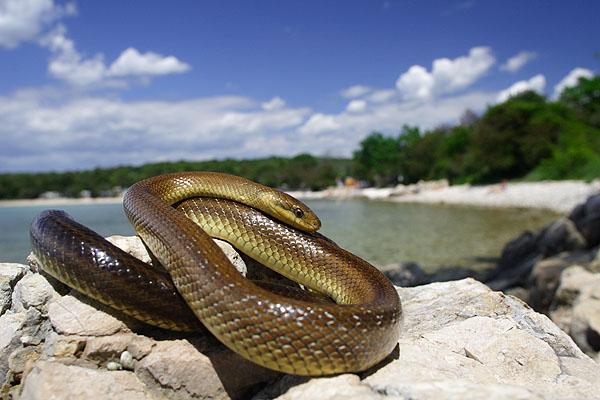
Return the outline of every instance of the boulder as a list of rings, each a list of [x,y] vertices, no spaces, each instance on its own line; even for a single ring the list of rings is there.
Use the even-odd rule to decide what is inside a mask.
[[[566,218],[560,218],[543,228],[538,235],[537,242],[537,250],[542,253],[544,257],[552,256],[565,251],[575,251],[586,247],[586,240],[578,230],[574,222]]]
[[[507,243],[495,268],[482,277],[483,281],[495,290],[505,290],[515,286],[527,287],[531,285],[534,291],[541,289],[541,293],[533,293],[533,303],[537,309],[544,311],[551,300],[552,294],[558,284],[558,278],[562,270],[575,262],[580,262],[584,261],[589,263],[592,259],[587,239],[578,229],[577,223],[568,218],[561,218],[534,232],[526,231]],[[548,261],[546,259],[556,256],[560,254],[560,259]],[[541,272],[542,281],[538,280],[537,274]],[[536,283],[542,285],[536,287]]]
[[[586,399],[597,398],[597,383],[600,379],[600,367],[576,346],[572,339],[546,317],[535,312],[520,300],[492,290],[473,279],[439,283],[397,289],[403,303],[404,321],[398,347],[387,359],[364,373],[312,379],[280,374],[254,365],[228,350],[207,333],[182,334],[158,330],[146,330],[127,324],[118,313],[113,313],[82,297],[71,295],[22,296],[30,283],[37,282],[40,288],[47,287],[42,278],[32,273],[22,278],[20,303],[0,316],[0,371],[3,384],[0,396],[25,399],[74,398],[178,399],[201,398],[279,398],[286,399],[342,398],[354,399],[408,398],[415,399],[459,398],[512,398],[535,399],[571,398]],[[38,345],[32,339],[42,336]],[[47,310],[47,317],[39,310]]]
[[[12,301],[12,292],[14,287],[17,282],[28,270],[27,266],[14,263],[0,263],[0,315],[2,315],[5,311],[11,307]]]
[[[564,270],[561,275],[560,282],[552,305],[550,314],[552,319],[571,335],[580,348],[592,357],[597,357],[600,352],[600,273],[592,273],[581,266],[575,265]]]
[[[72,365],[65,365],[59,362],[51,361],[38,361],[30,371],[23,385],[21,400],[73,399],[98,399],[102,398],[116,400],[152,400],[156,399],[139,380],[134,373],[125,371],[116,371],[98,370]]]
[[[12,310],[18,312],[33,307],[45,312],[45,307],[48,301],[54,296],[55,292],[53,288],[43,276],[39,274],[28,274],[15,285],[12,297]]]
[[[382,271],[394,285],[405,287],[412,287],[426,284],[434,282],[442,282],[462,279],[470,277],[478,277],[481,273],[472,269],[456,266],[442,266],[432,273],[427,273],[417,264],[413,262],[402,262],[404,263],[391,264],[382,268]]]
[[[533,267],[542,257],[538,247],[538,242],[539,234],[527,231],[508,242],[503,249],[500,258],[495,267],[482,278],[485,283],[495,290],[502,290],[517,286],[524,286],[525,283]]]
[[[481,274],[481,272],[468,268],[457,266],[442,266],[434,272],[430,274],[428,274],[427,278],[428,282],[443,282],[463,279],[468,278],[478,278]]]
[[[536,313],[519,300],[490,290],[485,286],[471,279],[398,289],[404,305],[405,321],[396,359],[379,368],[360,375],[348,374],[330,378],[314,379],[281,387],[281,399],[335,399],[339,398],[362,399],[402,398],[407,399],[466,399],[510,398],[531,399],[576,398],[597,398],[596,386],[600,376],[600,369],[595,362],[581,352],[569,337],[544,316]]]
[[[419,265],[413,262],[402,262],[404,263],[393,264],[383,267],[382,270],[391,282],[395,285],[403,287],[411,287],[424,284],[429,282],[426,273],[421,269]]]
[[[572,252],[565,252],[555,256],[538,261],[534,266],[527,282],[529,290],[529,295],[526,302],[538,312],[547,313],[552,302],[555,296],[556,291],[561,281],[561,274],[567,268],[574,265],[589,266],[595,255],[595,251],[585,250],[580,250]]]
[[[586,202],[582,205],[575,207],[569,216],[569,219],[573,221],[582,236],[586,240],[588,247],[593,247],[600,244],[600,194],[597,194],[588,198]]]

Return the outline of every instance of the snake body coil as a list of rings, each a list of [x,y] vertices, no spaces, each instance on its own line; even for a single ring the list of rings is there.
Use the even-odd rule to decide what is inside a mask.
[[[172,329],[193,329],[197,322],[189,310],[225,345],[245,358],[268,368],[299,375],[319,375],[362,371],[377,363],[392,351],[398,341],[402,312],[397,292],[384,275],[365,261],[345,251],[326,239],[309,232],[318,229],[320,222],[303,204],[280,192],[238,177],[223,174],[200,172],[162,175],[136,183],[127,192],[124,199],[125,212],[136,231],[171,276],[146,266],[140,261],[125,254],[88,229],[68,219],[64,213],[53,211],[42,213],[32,224],[31,234],[33,251],[47,272],[88,295],[149,323]],[[263,289],[240,275],[210,236],[227,240],[244,253],[286,276],[335,300],[337,304],[292,299]],[[310,233],[300,231],[266,217],[264,212]],[[217,199],[195,199],[199,196]],[[119,298],[123,290],[127,295]]]

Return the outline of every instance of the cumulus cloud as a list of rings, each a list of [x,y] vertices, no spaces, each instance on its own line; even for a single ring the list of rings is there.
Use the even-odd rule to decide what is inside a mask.
[[[100,55],[85,59],[77,50],[73,41],[66,36],[66,29],[63,25],[59,25],[39,41],[52,52],[52,56],[48,66],[48,72],[54,77],[68,82],[75,85],[89,85],[100,81],[106,76],[106,67],[102,56]]]
[[[0,134],[4,144],[0,149],[0,171],[37,170],[63,170],[184,159],[205,159],[231,157],[249,158],[273,155],[292,155],[304,152],[323,155],[349,156],[368,133],[374,130],[396,135],[403,124],[418,125],[425,129],[457,121],[466,108],[480,112],[495,100],[497,93],[475,92],[424,101],[398,101],[397,97],[385,102],[375,103],[360,99],[366,106],[357,105],[354,113],[344,109],[338,113],[315,112],[308,108],[291,108],[275,98],[263,103],[244,96],[223,96],[176,101],[127,101],[117,98],[76,92],[70,96],[57,89],[53,92],[23,91],[0,98]]]
[[[260,104],[250,98],[238,96],[222,96],[175,102],[165,101],[125,101],[113,98],[90,96],[71,98],[57,98],[43,94],[24,92],[0,98],[0,136],[5,144],[0,148],[0,170],[58,170],[87,168],[120,164],[137,164],[161,160],[188,159],[203,159],[219,157],[248,157],[273,153],[286,154],[299,153],[293,131],[305,122],[310,113],[308,108],[283,108],[268,111],[261,108]]]
[[[100,53],[90,57],[84,57],[77,49],[73,40],[68,37],[64,26],[60,24],[38,41],[41,45],[49,49],[52,55],[48,66],[48,70],[51,76],[77,86],[115,86],[122,87],[127,85],[126,81],[121,80],[117,78],[136,76],[143,77],[185,72],[191,69],[189,65],[172,56],[165,57],[152,52],[142,53],[132,47],[123,51],[119,57],[108,67]]]
[[[414,65],[408,69],[405,73],[401,74],[396,82],[397,89],[401,92],[405,99],[416,99],[425,100],[430,99],[437,95],[442,94],[451,93],[467,87],[476,81],[486,73],[496,61],[489,47],[475,47],[470,50],[468,55],[458,57],[454,59],[442,58],[433,61],[431,72],[421,65]]]
[[[558,98],[564,89],[575,86],[577,85],[580,78],[591,78],[595,75],[591,70],[583,68],[573,68],[554,88],[554,98]]]
[[[262,109],[266,111],[270,111],[282,109],[286,104],[285,100],[277,96],[270,100],[261,104]]]
[[[315,113],[307,120],[305,124],[300,127],[298,131],[302,134],[307,135],[315,135],[320,133],[327,132],[335,131],[340,129],[340,125],[336,122],[336,118],[332,115],[328,115],[320,113]]]
[[[522,51],[508,59],[504,64],[500,66],[500,70],[511,72],[515,72],[519,70],[528,63],[537,57],[537,53],[530,51]]]
[[[15,48],[22,42],[35,40],[48,25],[64,16],[74,14],[76,9],[73,3],[69,3],[63,6],[55,4],[52,0],[2,0],[0,3],[0,47],[9,48]]]
[[[123,51],[120,55],[111,65],[108,71],[109,75],[118,77],[135,75],[140,76],[157,75],[161,75],[186,72],[190,70],[190,66],[173,56],[165,56],[152,52],[141,53],[136,49],[130,47]]]
[[[0,0],[0,47],[13,48],[25,41],[34,41],[50,50],[51,55],[48,67],[49,75],[79,87],[93,85],[126,87],[127,82],[117,78],[136,76],[143,77],[187,72],[192,67],[173,56],[165,56],[152,52],[141,53],[136,49],[131,47],[124,50],[110,66],[106,66],[102,53],[88,57],[81,54],[77,49],[73,40],[67,36],[66,28],[56,21],[65,16],[76,14],[75,4],[58,5],[52,0]]]
[[[528,91],[534,91],[538,93],[543,94],[546,83],[545,77],[541,74],[538,74],[528,80],[519,81],[513,84],[508,88],[500,92],[497,98],[497,102],[503,102],[511,97],[523,92]]]
[[[355,149],[364,136],[375,130],[396,135],[404,124],[416,125],[426,129],[433,128],[441,124],[456,122],[466,108],[479,112],[484,110],[487,105],[493,103],[497,94],[484,92],[475,92],[436,99],[427,102],[417,101],[409,101],[403,102],[395,101],[372,105],[368,108],[368,112],[358,113],[341,112],[336,114],[315,113],[297,131],[304,135],[303,140],[308,147],[324,149],[331,154],[347,156]]]
[[[345,110],[351,113],[359,113],[365,111],[367,106],[367,102],[363,100],[356,100],[356,99],[349,102]]]
[[[371,88],[367,86],[361,85],[355,85],[350,87],[349,87],[341,91],[340,94],[345,98],[351,99],[360,97],[370,92]]]
[[[386,102],[390,100],[395,97],[397,93],[396,90],[390,89],[380,89],[382,90],[377,90],[372,92],[367,98],[368,101],[374,103],[381,103]]]

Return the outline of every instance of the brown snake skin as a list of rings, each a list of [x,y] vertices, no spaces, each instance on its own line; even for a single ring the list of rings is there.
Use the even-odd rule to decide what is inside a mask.
[[[292,374],[315,375],[362,371],[382,360],[397,344],[402,316],[400,302],[396,290],[383,274],[363,260],[342,249],[321,236],[301,231],[266,217],[264,212],[311,233],[321,226],[317,217],[303,204],[283,193],[235,176],[217,173],[195,172],[162,175],[136,183],[127,192],[124,199],[125,212],[137,232],[170,275],[176,290],[165,273],[154,269],[114,247],[95,233],[71,220],[62,212],[48,211],[35,218],[31,229],[32,247],[43,268],[58,279],[95,298],[149,323],[171,329],[188,330],[197,327],[197,321],[186,307],[185,302],[203,325],[228,347],[242,356],[265,367]],[[241,276],[210,236],[228,241],[241,251],[285,276],[332,298],[337,304],[294,299],[267,291]]]

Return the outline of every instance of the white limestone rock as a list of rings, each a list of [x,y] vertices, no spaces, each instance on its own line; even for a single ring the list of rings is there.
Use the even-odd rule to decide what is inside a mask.
[[[15,286],[12,295],[12,310],[18,312],[25,310],[32,307],[42,310],[48,301],[56,294],[53,288],[43,276],[39,274],[26,274]]]
[[[5,311],[11,307],[12,301],[12,295],[13,289],[18,280],[28,271],[28,267],[24,265],[13,263],[0,263],[0,315],[2,315]]]
[[[531,399],[551,399],[566,398],[593,399],[598,397],[597,384],[600,380],[600,367],[582,352],[571,339],[546,317],[535,312],[520,300],[491,290],[484,285],[471,279],[439,283],[413,288],[398,288],[402,300],[405,318],[397,358],[359,380],[359,375],[347,375],[331,378],[314,379],[294,387],[278,397],[282,399],[314,399],[316,393],[323,393],[323,399],[348,398],[384,399],[499,399],[508,398]]]
[[[145,386],[138,379],[134,373],[126,371],[114,371],[98,370],[63,364],[51,361],[38,361],[29,373],[23,385],[21,400],[47,400],[80,399],[142,400],[157,400],[147,390]]]
[[[66,295],[51,302],[48,306],[48,316],[56,332],[66,335],[99,336],[105,336],[114,334],[121,331],[127,331],[128,329],[124,323],[113,316],[108,314],[80,301],[71,295]]]
[[[484,285],[471,279],[398,289],[403,305],[404,319],[398,352],[380,365],[364,374],[346,374],[334,377],[313,379],[278,375],[250,363],[217,345],[211,345],[197,337],[186,340],[174,333],[153,339],[130,329],[122,320],[70,295],[61,296],[50,292],[40,275],[30,273],[11,285],[20,291],[12,308],[0,315],[0,377],[4,383],[0,395],[21,393],[21,399],[95,398],[160,399],[177,399],[219,397],[245,398],[263,388],[254,398],[311,399],[490,399],[559,399],[566,398],[589,399],[598,398],[597,386],[600,381],[600,367],[577,347],[572,339],[546,317],[535,312],[520,300],[491,290]],[[577,300],[585,293],[590,300],[600,298],[594,289],[571,289],[566,279],[564,290],[578,293]],[[106,367],[119,364],[127,369],[110,371]],[[590,279],[574,279],[570,281],[586,282]],[[47,289],[38,291],[31,287]]]
[[[186,340],[175,340],[158,342],[150,354],[143,359],[135,370],[139,377],[150,387],[154,386],[156,391],[170,398],[195,398],[204,396],[206,398],[221,398],[225,396],[225,390],[208,357],[202,354]]]
[[[114,235],[106,238],[110,242],[121,249],[139,259],[147,263],[153,264],[147,249],[141,239],[137,236],[126,236]],[[213,239],[240,273],[245,277],[247,273],[247,268],[243,260],[237,251],[227,242],[217,239]]]

